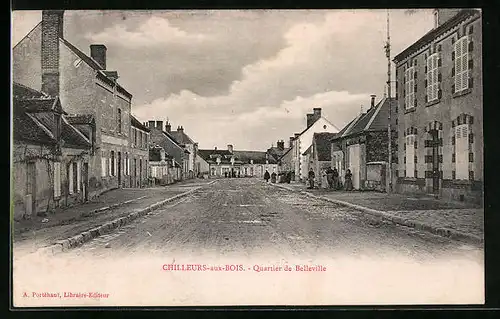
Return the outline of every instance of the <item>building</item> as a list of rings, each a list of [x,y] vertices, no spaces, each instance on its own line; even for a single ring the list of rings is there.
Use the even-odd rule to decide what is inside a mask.
[[[262,178],[266,170],[270,173],[274,172],[278,173],[278,162],[271,155],[264,151],[237,151],[233,150],[233,145],[229,144],[226,150],[219,150],[215,148],[211,150],[201,149],[198,152],[202,161],[198,162],[201,164],[204,163],[208,164],[209,174],[210,177],[222,177],[229,176],[252,177]]]
[[[313,141],[309,149],[310,155],[308,169],[312,167],[320,187],[326,187],[327,183],[325,179],[326,169],[328,168],[332,168],[332,160],[331,141],[338,133],[326,133],[314,133],[313,137]]]
[[[293,149],[294,137],[290,137],[289,140],[289,146],[278,159],[278,172],[281,173],[285,173],[292,172],[292,176],[293,174],[294,174],[293,157],[294,153]],[[291,180],[294,180],[294,176],[293,175]]]
[[[439,197],[482,203],[483,185],[483,125],[482,110],[483,106],[482,91],[482,32],[481,11],[472,9],[438,9],[434,11],[435,27],[395,57],[398,104],[399,111],[398,116],[398,158],[399,162],[397,191],[404,193],[427,193]]]
[[[162,147],[157,145],[158,146],[151,146],[149,150],[149,176],[153,179],[154,185],[166,185],[174,183],[176,180],[180,180],[182,171],[180,166],[176,164],[175,159],[171,156],[165,152],[165,151]]]
[[[210,164],[201,156],[199,152],[197,152],[196,161],[195,163],[197,172],[199,177],[208,178],[209,178],[210,174]]]
[[[148,186],[148,172],[150,129],[144,125],[140,123],[140,121],[132,115],[130,115],[130,130],[129,139],[130,151],[125,154],[124,169],[124,181],[122,182],[123,186],[130,185],[130,187],[144,187]],[[120,172],[120,164],[121,162],[120,153],[118,153],[117,168]],[[110,158],[114,158],[113,154]]]
[[[104,191],[115,188],[136,186],[127,174],[128,159],[134,156],[136,149],[130,146],[130,135],[133,130],[130,117],[132,95],[118,83],[118,72],[107,69],[106,46],[101,44],[90,44],[90,57],[64,38],[64,10],[43,10],[42,21],[13,48],[13,80],[16,82],[54,97],[58,97],[68,116],[78,119],[92,118],[95,124],[95,154],[89,158],[89,193],[97,195]],[[148,144],[148,136],[141,136],[146,141],[142,144]],[[140,158],[138,165],[140,171]]]
[[[185,148],[189,153],[188,165],[187,170],[187,178],[193,178],[198,176],[198,169],[196,163],[197,154],[198,148],[198,143],[194,142],[185,132],[183,126],[179,126],[176,131],[171,131],[169,123],[167,121],[167,130],[170,134],[176,140],[178,144]]]
[[[337,167],[341,176],[341,180],[343,183],[346,170],[350,169],[352,175],[353,189],[364,189],[368,188],[367,164],[374,162],[388,162],[388,117],[391,106],[394,115],[398,104],[394,98],[389,99],[385,97],[375,105],[375,100],[376,96],[372,94],[371,99],[370,108],[365,112],[360,114],[339,132],[331,141],[332,145],[331,151],[332,167]],[[395,128],[396,116],[391,116],[393,131],[391,136],[392,142],[393,163],[396,163],[396,149],[397,133]],[[384,174],[384,183],[386,182]]]
[[[14,210],[14,218],[18,220],[76,203],[86,201],[94,194],[89,194],[89,171],[95,149],[93,139],[95,128],[92,123],[85,125],[81,125],[85,130],[81,131],[69,122],[58,97],[51,97],[14,82],[13,87],[13,154],[11,166],[13,181],[12,201]]]
[[[291,165],[294,166],[294,178],[303,181],[307,180],[308,170],[304,167],[307,166],[307,162],[306,157],[302,154],[312,145],[312,138],[314,133],[328,132],[335,133],[339,131],[339,129],[325,118],[321,115],[321,108],[314,108],[312,114],[307,114],[306,119],[307,120],[306,127],[301,133],[295,133],[292,147],[294,151]]]
[[[161,147],[164,151],[167,154],[173,159],[173,166],[179,168],[179,170],[175,170],[175,175],[172,177],[175,182],[184,180],[188,177],[189,159],[190,152],[185,147],[181,146],[171,134],[171,126],[167,123],[164,128],[163,121],[153,121],[148,121],[148,126],[150,130],[150,148]]]
[[[266,151],[269,155],[270,155],[277,161],[288,151],[289,147],[285,148],[285,142],[282,140],[278,140],[276,146],[273,146]]]

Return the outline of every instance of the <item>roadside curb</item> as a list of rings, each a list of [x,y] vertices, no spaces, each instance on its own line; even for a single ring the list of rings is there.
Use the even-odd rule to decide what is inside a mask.
[[[475,244],[484,244],[484,239],[478,236],[458,231],[453,229],[437,227],[432,225],[423,223],[419,221],[408,219],[388,213],[384,211],[377,210],[358,205],[343,201],[315,195],[306,191],[295,190],[285,186],[279,185],[275,186],[291,191],[300,193],[316,199],[322,200],[348,207],[365,212],[375,217],[391,222],[396,225],[400,225],[412,228],[439,236],[457,240],[460,240]]]
[[[52,255],[61,252],[74,248],[102,235],[107,234],[114,230],[130,223],[137,218],[144,216],[153,211],[160,208],[166,204],[175,200],[186,196],[202,188],[204,186],[199,186],[190,190],[153,204],[145,208],[133,210],[127,215],[105,223],[103,225],[95,227],[72,237],[60,241],[50,246],[39,249],[39,253]],[[206,183],[209,185],[213,183]]]

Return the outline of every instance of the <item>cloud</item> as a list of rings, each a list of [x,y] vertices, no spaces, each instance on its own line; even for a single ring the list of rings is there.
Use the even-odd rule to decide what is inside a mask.
[[[131,48],[138,48],[156,46],[160,46],[165,44],[178,43],[187,43],[207,40],[209,37],[203,34],[197,33],[188,33],[175,26],[171,25],[168,19],[152,16],[143,23],[134,31],[128,30],[125,24],[119,24],[94,34],[90,33],[86,35],[86,38],[92,41],[110,44],[117,44],[121,46],[125,46]]]

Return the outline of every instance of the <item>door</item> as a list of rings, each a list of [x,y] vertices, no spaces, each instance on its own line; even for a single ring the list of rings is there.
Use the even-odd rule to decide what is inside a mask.
[[[138,159],[134,158],[134,186],[132,187],[137,187],[137,160]]]
[[[84,201],[88,201],[88,190],[89,186],[88,171],[88,163],[83,163],[83,199]]]
[[[349,167],[351,171],[352,175],[352,180],[354,190],[355,189],[359,189],[360,187],[359,183],[360,159],[360,149],[359,144],[357,144],[349,146]]]
[[[118,180],[118,187],[122,187],[122,178],[121,169],[122,163],[121,156],[121,152],[118,152],[118,163],[117,161],[118,169],[118,174],[117,172]]]
[[[36,214],[36,164],[33,162],[29,162],[31,163],[27,163],[27,186],[26,190],[28,201],[26,204],[27,205],[26,209],[28,213],[35,214]]]
[[[143,176],[142,171],[142,159],[140,159],[139,164],[139,187],[142,187],[142,174]]]
[[[432,138],[431,142],[432,150],[432,190],[434,194],[438,194],[439,192],[439,181],[440,177],[439,166],[439,157],[438,146],[439,148],[438,131],[434,130],[430,132]]]

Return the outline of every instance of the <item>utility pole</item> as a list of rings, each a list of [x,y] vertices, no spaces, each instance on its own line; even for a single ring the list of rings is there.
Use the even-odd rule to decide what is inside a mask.
[[[392,112],[391,89],[391,71],[390,48],[390,39],[389,16],[389,8],[387,11],[387,41],[385,47],[388,64],[388,68],[387,75],[388,76],[387,83],[387,90],[389,106],[388,125],[388,169],[389,181],[387,190],[388,194],[392,192],[392,155],[391,120]]]

